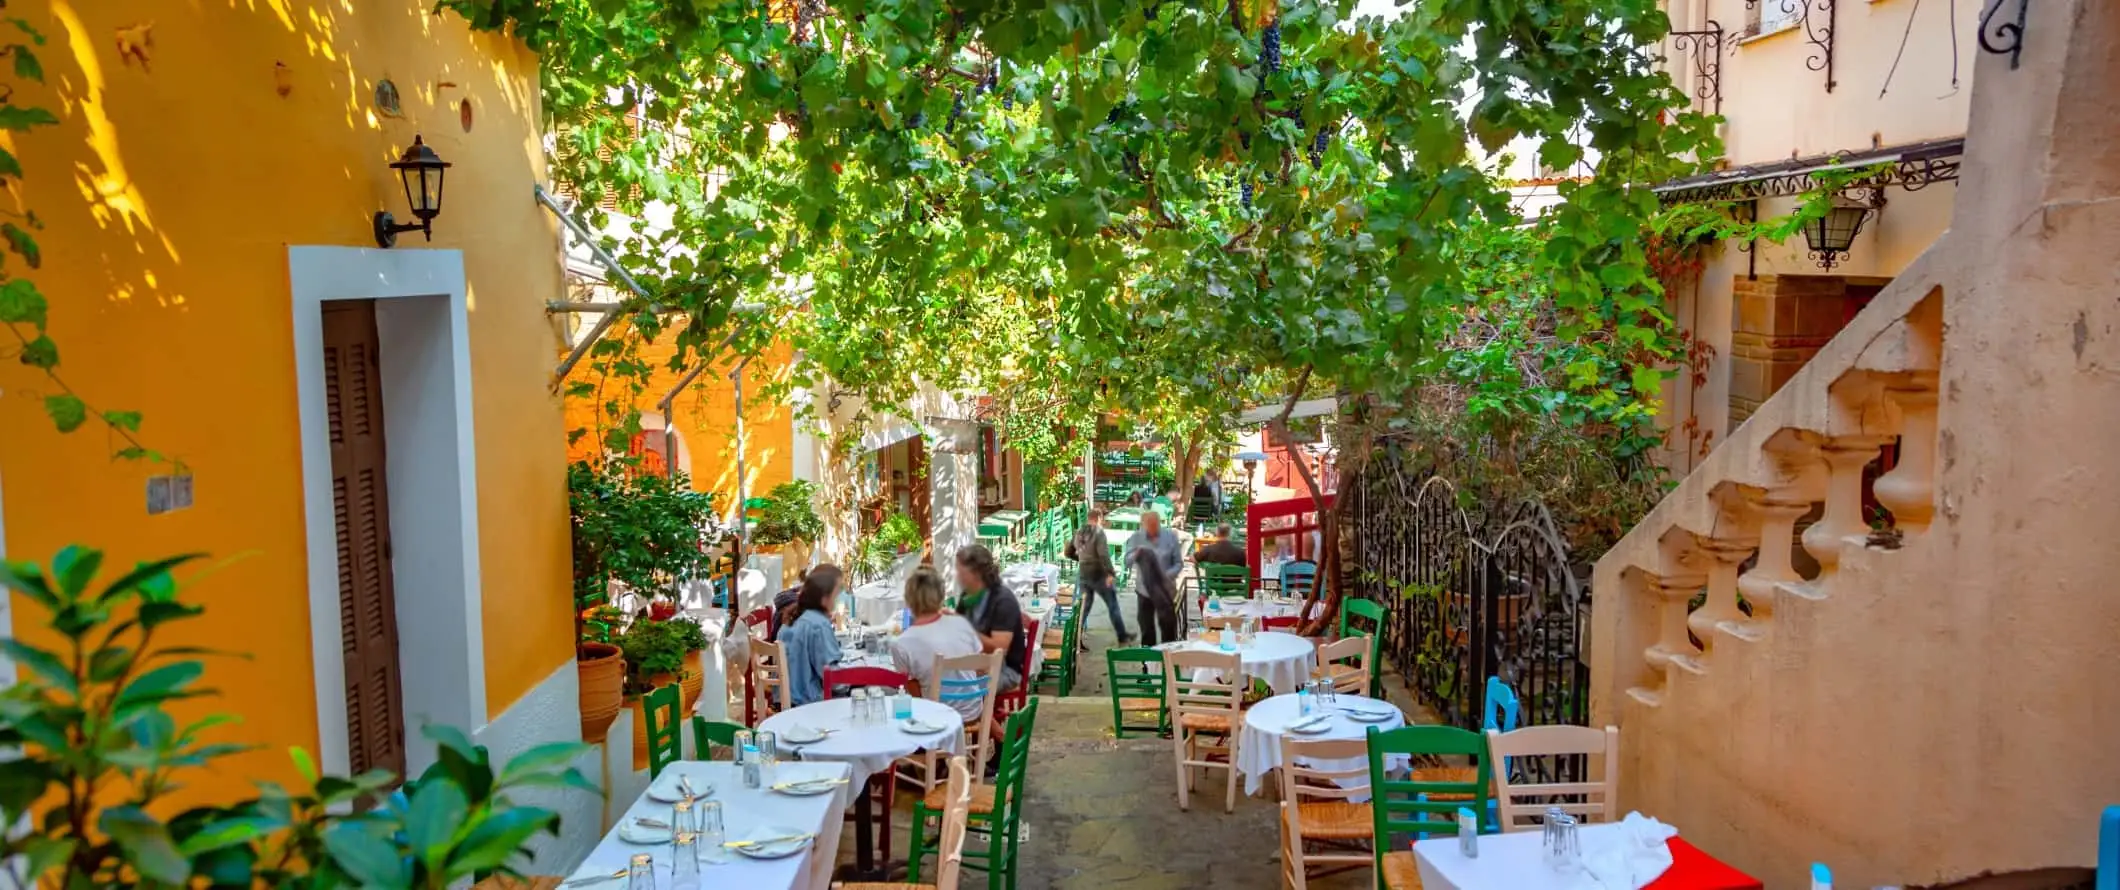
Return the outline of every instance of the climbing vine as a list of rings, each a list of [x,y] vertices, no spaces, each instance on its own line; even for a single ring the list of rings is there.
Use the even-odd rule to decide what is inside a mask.
[[[5,259],[0,261],[0,320],[14,341],[14,348],[0,350],[0,360],[9,357],[39,372],[52,389],[41,396],[43,411],[60,433],[73,433],[93,419],[105,425],[117,443],[112,454],[117,459],[171,462],[180,473],[183,465],[145,446],[138,436],[143,420],[141,412],[92,406],[61,374],[60,345],[48,334],[49,299],[27,274],[42,267],[42,255],[34,233],[43,227],[32,208],[0,212],[0,239],[5,241]],[[36,51],[47,38],[23,18],[8,16],[0,28],[8,37],[0,40],[0,54],[16,82],[0,85],[0,130],[10,134],[27,133],[60,122],[48,108],[16,102],[17,87],[21,82],[43,83],[44,72]],[[0,147],[0,181],[17,182],[25,175],[19,159],[6,147]],[[0,11],[7,9],[4,0],[0,0]]]

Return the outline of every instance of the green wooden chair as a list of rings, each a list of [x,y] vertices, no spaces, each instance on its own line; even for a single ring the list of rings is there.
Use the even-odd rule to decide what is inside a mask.
[[[1033,693],[1050,683],[1056,696],[1069,695],[1076,675],[1078,644],[1078,630],[1080,626],[1076,613],[1083,605],[1079,601],[1073,606],[1056,606],[1051,615],[1050,624],[1059,626],[1041,628],[1041,640],[1033,642],[1043,647],[1043,658],[1038,675],[1030,684]],[[1054,633],[1060,634],[1058,640],[1054,641]]]
[[[1458,833],[1457,814],[1461,807],[1475,812],[1481,834],[1496,831],[1489,805],[1492,783],[1492,764],[1482,735],[1448,725],[1416,725],[1385,731],[1370,727],[1367,738],[1374,835],[1375,874],[1380,888],[1419,887],[1418,874],[1411,843],[1430,834],[1454,835]],[[1396,756],[1410,757],[1416,765],[1425,757],[1473,757],[1477,766],[1416,768],[1396,779],[1386,765]]]
[[[744,726],[735,723],[710,721],[700,716],[693,716],[692,721],[695,753],[699,760],[713,760],[712,751],[716,745],[730,751],[733,759],[736,732],[746,730]]]
[[[1250,597],[1251,587],[1248,567],[1213,563],[1196,563],[1197,572],[1195,576],[1199,614],[1204,616],[1206,612],[1206,602],[1211,597]]]
[[[1031,697],[1025,706],[1010,716],[1004,727],[995,782],[974,786],[969,817],[970,826],[984,830],[990,838],[984,850],[964,849],[965,864],[988,872],[988,890],[1014,890],[1016,885],[1017,859],[1029,750],[1039,699]],[[923,858],[940,853],[940,838],[928,839],[929,819],[939,820],[945,809],[946,784],[938,782],[936,789],[915,805],[908,855],[907,883],[918,883]]]
[[[1374,600],[1358,597],[1351,597],[1343,603],[1339,617],[1337,638],[1344,639],[1352,634],[1368,636],[1369,640],[1368,662],[1370,670],[1370,687],[1373,693],[1381,695],[1381,644],[1385,629],[1386,611],[1384,604]],[[1366,624],[1362,626],[1350,626],[1350,617],[1362,619]]]
[[[643,714],[646,721],[646,733],[651,779],[657,776],[669,764],[682,759],[681,722],[681,692],[679,684],[673,683],[648,692],[643,699]]]
[[[1161,651],[1148,647],[1107,649],[1108,682],[1112,704],[1115,737],[1123,739],[1130,732],[1151,732],[1161,736],[1170,732],[1168,704],[1165,695],[1164,657]],[[1139,715],[1153,711],[1154,722],[1127,722],[1127,714]]]

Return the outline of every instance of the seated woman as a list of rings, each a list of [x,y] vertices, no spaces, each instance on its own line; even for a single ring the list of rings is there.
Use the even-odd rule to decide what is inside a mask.
[[[978,655],[983,651],[982,641],[970,622],[962,616],[945,612],[943,607],[944,595],[941,576],[931,567],[921,566],[906,581],[904,599],[913,616],[911,623],[891,646],[894,668],[910,677],[909,691],[916,695],[936,689],[934,671],[938,659]],[[983,698],[972,698],[947,702],[968,721],[975,720],[983,714]],[[956,671],[949,680],[977,679],[976,671]]]
[[[832,618],[831,605],[840,585],[842,571],[830,564],[822,564],[811,569],[805,577],[797,596],[793,618],[781,627],[778,637],[785,651],[787,680],[791,704],[797,707],[823,700],[823,671],[841,658],[841,651]]]

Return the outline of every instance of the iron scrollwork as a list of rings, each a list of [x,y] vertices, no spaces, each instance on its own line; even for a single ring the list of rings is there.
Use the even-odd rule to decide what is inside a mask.
[[[1812,71],[1822,71],[1826,76],[1825,90],[1830,94],[1837,85],[1834,68],[1835,54],[1835,33],[1837,22],[1836,0],[1763,0],[1778,3],[1784,14],[1795,17],[1812,49],[1806,60],[1806,67]],[[1751,10],[1757,9],[1762,0],[1746,0],[1746,9]]]
[[[1709,20],[1705,30],[1674,31],[1670,33],[1674,52],[1688,54],[1696,85],[1696,97],[1699,102],[1710,105],[1712,113],[1720,114],[1722,95],[1720,84],[1722,55],[1726,36],[1717,21]]]
[[[2004,7],[2009,6],[2012,0],[1991,0],[1980,19],[1979,42],[1983,50],[1990,53],[2009,56],[2011,69],[2017,69],[2020,64],[2029,0],[2015,0],[2016,12],[2014,20],[1998,20]]]

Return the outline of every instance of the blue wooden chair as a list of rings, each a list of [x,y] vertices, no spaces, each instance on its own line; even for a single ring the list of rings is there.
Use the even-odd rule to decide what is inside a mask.
[[[1282,595],[1290,597],[1307,597],[1315,587],[1318,568],[1316,563],[1306,560],[1294,560],[1282,565],[1279,581]]]
[[[1519,718],[1519,700],[1511,687],[1497,676],[1490,676],[1486,685],[1483,731],[1510,732],[1518,728]],[[1503,758],[1494,766],[1503,775],[1508,775],[1509,764],[1507,758]],[[1490,820],[1497,816],[1497,802],[1491,799],[1488,803]]]
[[[2120,890],[2120,806],[2106,808],[2101,817],[2095,890]]]

